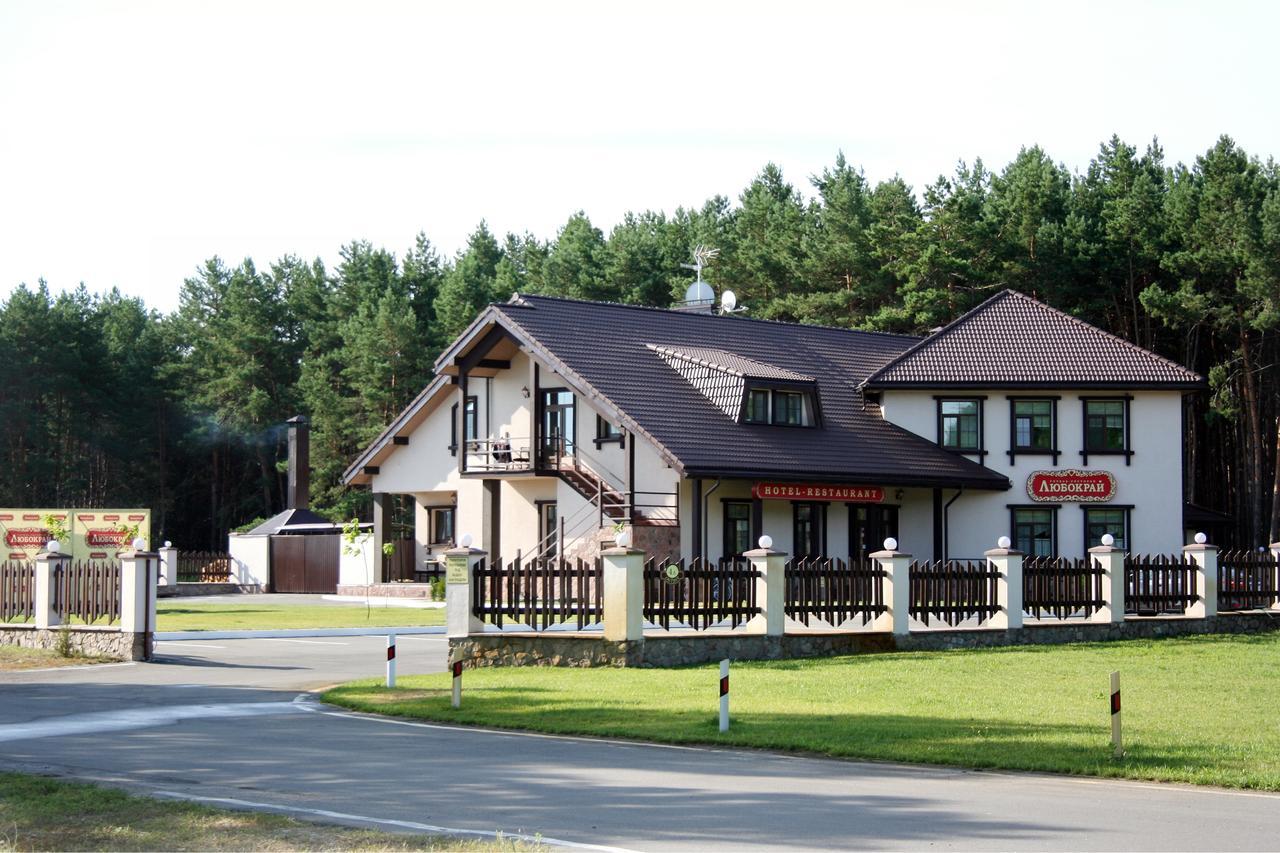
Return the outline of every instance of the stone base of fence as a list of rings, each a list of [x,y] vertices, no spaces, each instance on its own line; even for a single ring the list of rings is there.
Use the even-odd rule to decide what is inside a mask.
[[[104,657],[123,660],[143,660],[147,658],[147,640],[154,647],[154,639],[149,634],[121,631],[117,628],[90,626],[69,626],[68,631],[71,650],[75,653],[87,656]],[[56,649],[60,640],[62,628],[40,629],[30,625],[9,625],[0,628],[0,645],[11,645],[40,649]]]
[[[212,583],[179,583],[157,588],[157,597],[163,598],[170,597],[203,596],[238,594],[251,594],[264,592],[263,588],[256,584]]]
[[[428,600],[432,599],[430,583],[397,582],[367,585],[338,585],[335,593],[340,596],[361,596],[420,599]]]
[[[887,632],[792,633],[781,636],[703,633],[698,635],[648,636],[642,641],[606,641],[598,634],[559,633],[487,634],[450,639],[450,661],[463,660],[470,666],[659,667],[699,664],[728,658],[734,660],[769,660],[898,651],[922,651],[1024,645],[1080,643],[1207,634],[1257,633],[1280,630],[1280,613],[1258,612],[1234,612],[1198,619],[1175,617],[1130,617],[1122,623],[1032,623],[1016,629],[929,630],[898,636]]]

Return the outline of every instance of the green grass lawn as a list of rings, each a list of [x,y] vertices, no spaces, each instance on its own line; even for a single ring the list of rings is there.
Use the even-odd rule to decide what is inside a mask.
[[[361,605],[281,605],[220,603],[202,604],[184,600],[162,600],[157,603],[157,631],[227,630],[425,626],[443,625],[445,620],[444,608],[426,609],[382,606],[368,607]]]
[[[442,836],[396,834],[299,821],[282,815],[217,809],[186,802],[150,799],[99,786],[15,773],[0,773],[0,850],[172,850],[176,851],[413,850],[532,850],[538,847],[502,840],[472,841]]]
[[[732,726],[724,736],[717,732],[718,666],[665,669],[479,668],[465,671],[463,708],[449,708],[449,674],[402,677],[395,691],[370,681],[354,682],[326,692],[324,701],[359,710],[475,725],[686,743],[726,744],[869,759],[1058,772],[1280,790],[1280,633],[922,653],[900,653],[734,664],[731,678]],[[1110,745],[1109,673],[1121,671],[1126,757],[1113,760]]]

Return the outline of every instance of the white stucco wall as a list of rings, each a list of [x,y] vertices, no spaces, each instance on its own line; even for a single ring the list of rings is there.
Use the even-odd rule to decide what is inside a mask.
[[[1130,505],[1130,550],[1135,553],[1173,553],[1182,546],[1182,463],[1181,394],[1173,391],[1133,391],[1130,407],[1131,460],[1127,466],[1122,455],[1090,455],[1087,465],[1083,463],[1083,396],[1118,396],[1121,392],[975,390],[954,393],[956,397],[985,396],[983,409],[984,465],[1010,478],[1014,488],[1006,492],[965,491],[948,512],[948,557],[977,557],[993,546],[1000,535],[1010,535],[1010,504],[1031,505],[1025,486],[1033,471],[1055,469],[1051,455],[1019,455],[1010,463],[1010,396],[1057,396],[1057,448],[1061,451],[1056,468],[1109,471],[1118,484],[1111,505]],[[933,391],[894,391],[884,393],[881,407],[886,419],[933,441],[937,440],[937,402]],[[902,547],[922,557],[932,549],[932,498],[928,490],[911,490],[901,512]],[[1106,507],[1107,503],[1087,504],[1063,502],[1057,512],[1058,555],[1072,558],[1084,555],[1084,506]],[[954,490],[944,491],[944,502],[955,494]]]
[[[249,536],[233,533],[228,536],[228,549],[233,565],[233,582],[242,585],[258,585],[265,588],[269,582],[270,564],[270,536]]]

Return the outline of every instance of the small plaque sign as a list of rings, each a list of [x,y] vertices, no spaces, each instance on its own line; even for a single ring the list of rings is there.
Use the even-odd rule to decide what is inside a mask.
[[[848,485],[759,482],[753,485],[753,497],[764,499],[792,500],[837,501],[864,503],[882,503],[884,498],[884,491],[883,487]]]
[[[469,581],[469,576],[467,564],[467,557],[463,556],[451,556],[447,558],[446,569],[446,584],[467,584]]]
[[[1074,469],[1057,470],[1044,470],[1032,472],[1027,479],[1026,489],[1029,497],[1035,502],[1104,502],[1112,500],[1116,493],[1116,480],[1109,471],[1089,471]]]

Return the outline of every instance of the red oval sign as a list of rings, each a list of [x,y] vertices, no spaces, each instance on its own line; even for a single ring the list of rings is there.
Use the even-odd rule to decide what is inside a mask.
[[[1106,471],[1088,471],[1073,469],[1047,471],[1035,471],[1027,478],[1027,495],[1036,502],[1104,502],[1113,499],[1117,490],[1114,475]]]

